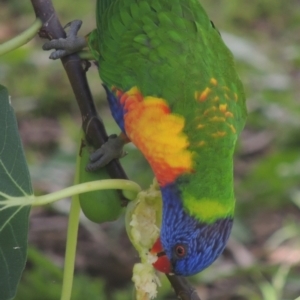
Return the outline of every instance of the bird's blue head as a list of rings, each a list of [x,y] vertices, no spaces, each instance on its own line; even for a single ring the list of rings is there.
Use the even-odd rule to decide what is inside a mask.
[[[165,273],[171,273],[182,276],[188,276],[196,274],[204,269],[214,262],[223,251],[225,247],[231,231],[233,220],[229,218],[220,219],[211,224],[202,223],[197,220],[184,211],[180,197],[180,192],[177,190],[175,185],[169,185],[162,188],[163,204],[163,219],[160,237],[152,248],[151,252],[156,253],[158,257],[157,261],[153,264],[156,269]]]

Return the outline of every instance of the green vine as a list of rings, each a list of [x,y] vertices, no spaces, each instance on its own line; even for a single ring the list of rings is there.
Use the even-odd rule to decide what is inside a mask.
[[[36,19],[30,27],[20,34],[10,40],[0,44],[0,56],[16,49],[24,45],[29,42],[32,38],[34,38],[38,31],[42,26],[42,24],[41,20],[37,19]]]

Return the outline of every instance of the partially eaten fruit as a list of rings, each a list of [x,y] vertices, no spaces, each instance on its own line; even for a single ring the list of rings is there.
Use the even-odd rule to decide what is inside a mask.
[[[159,238],[160,229],[162,214],[162,199],[160,190],[155,178],[153,183],[148,190],[139,193],[136,200],[130,202],[127,207],[126,214],[126,229],[129,237],[132,243],[138,252],[142,262],[135,265],[133,271],[133,280],[135,284],[136,292],[136,299],[141,300],[152,299],[156,297],[157,291],[157,287],[160,283],[153,266],[159,259],[156,254],[152,253],[150,250]]]

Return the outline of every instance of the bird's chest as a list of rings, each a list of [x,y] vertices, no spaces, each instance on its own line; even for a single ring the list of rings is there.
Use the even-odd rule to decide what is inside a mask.
[[[189,142],[187,135],[183,132],[186,121],[184,117],[178,114],[173,114],[170,109],[168,103],[165,99],[156,97],[148,96],[144,97],[136,86],[124,93],[120,91],[115,92],[118,96],[119,105],[122,107],[123,113],[124,130],[129,139],[135,144],[144,155],[151,166],[160,186],[164,186],[175,181],[177,177],[182,174],[192,172],[192,153],[188,150]]]

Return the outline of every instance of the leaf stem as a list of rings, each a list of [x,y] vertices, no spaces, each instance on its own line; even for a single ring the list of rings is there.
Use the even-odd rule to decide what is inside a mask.
[[[91,52],[89,51],[81,50],[83,51],[81,51],[77,53],[81,59],[86,60],[95,60],[95,59]]]
[[[35,36],[42,25],[42,23],[40,19],[36,19],[30,27],[20,34],[10,40],[0,44],[0,56],[6,53],[14,50],[22,46],[28,42]]]
[[[30,195],[22,197],[12,197],[6,200],[1,200],[0,205],[4,205],[0,210],[0,211],[6,208],[14,206],[20,206],[31,205],[36,206],[48,204],[64,198],[79,194],[96,190],[107,189],[117,189],[130,191],[136,194],[141,191],[140,186],[136,183],[132,181],[121,179],[108,179],[106,180],[98,180],[79,184],[66,188],[62,190],[45,195],[39,196]]]
[[[60,191],[45,195],[41,196],[35,197],[34,203],[31,204],[35,206],[47,204],[58,200],[64,198],[69,197],[76,194],[79,194],[96,190],[107,189],[114,189],[129,190],[137,193],[141,190],[138,184],[134,182],[128,180],[118,179],[109,179],[105,180],[100,180],[84,183],[78,184],[64,189]]]
[[[72,287],[73,283],[74,271],[76,252],[79,222],[80,210],[80,205],[78,195],[74,195],[71,203],[71,207],[69,216],[67,236],[67,241],[65,255],[64,271],[62,291],[61,296],[61,300],[71,300]]]

